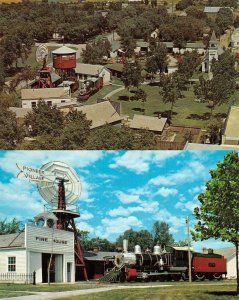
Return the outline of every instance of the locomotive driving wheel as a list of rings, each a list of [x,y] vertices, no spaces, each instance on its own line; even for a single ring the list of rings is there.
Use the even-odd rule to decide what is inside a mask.
[[[195,275],[196,279],[201,280],[199,281],[204,281],[205,279],[205,275],[202,273],[196,273]]]

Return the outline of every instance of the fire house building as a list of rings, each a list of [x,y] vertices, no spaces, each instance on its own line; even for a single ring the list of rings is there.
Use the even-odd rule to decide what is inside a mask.
[[[48,266],[51,265],[50,270],[50,282],[74,282],[75,280],[74,240],[74,233],[69,231],[60,230],[53,227],[52,228],[44,227],[40,227],[33,225],[25,225],[25,232],[4,235],[0,235],[0,273],[9,274],[32,274],[35,270],[36,274],[36,283],[41,283],[48,282]],[[49,264],[50,258],[51,260],[51,264]]]

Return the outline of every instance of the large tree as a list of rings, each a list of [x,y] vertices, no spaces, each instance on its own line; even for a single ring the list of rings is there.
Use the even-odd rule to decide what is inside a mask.
[[[57,136],[61,133],[60,132],[63,127],[64,118],[62,112],[54,106],[53,107],[49,107],[44,101],[38,101],[38,106],[34,108],[32,112],[28,112],[28,113],[25,118],[25,123],[27,126],[31,125],[31,127],[32,131],[30,133],[35,136],[37,135],[48,134],[52,134],[56,136]]]
[[[125,86],[125,88],[127,88],[129,92],[129,101],[130,99],[130,88],[133,87],[138,87],[142,81],[143,79],[141,75],[141,68],[140,64],[136,61],[135,63],[129,63],[125,64],[123,70],[121,78]]]
[[[165,103],[171,103],[169,118],[170,120],[172,119],[173,109],[174,106],[177,100],[180,98],[181,94],[178,84],[178,82],[176,81],[174,76],[170,74],[168,75],[161,74],[161,88],[160,93],[162,96],[164,104]]]
[[[132,229],[128,229],[130,230],[127,230],[121,235],[116,239],[116,246],[118,247],[122,247],[123,245],[123,240],[126,239],[128,240],[128,251],[134,251],[135,244],[136,245],[140,245],[142,251],[145,251],[147,248],[152,249],[153,245],[153,238],[152,234],[149,231],[145,230],[135,231]]]
[[[0,130],[0,148],[3,149],[15,149],[16,146],[19,141],[21,141],[22,137],[23,137],[21,129],[17,124],[16,120],[16,116],[13,112],[9,111],[6,107],[2,107],[0,111],[0,125],[1,123]]]
[[[239,160],[238,153],[234,152],[230,152],[225,156],[223,161],[218,161],[216,169],[210,171],[211,179],[205,183],[206,190],[197,197],[200,203],[199,207],[195,208],[194,214],[198,222],[195,226],[195,232],[192,233],[194,240],[206,240],[210,238],[220,239],[224,241],[232,242],[236,248],[237,287],[237,293],[239,296],[239,266],[238,262],[239,232],[239,208],[238,210],[239,196],[238,190],[239,182]]]
[[[174,243],[174,239],[172,235],[169,230],[170,229],[169,225],[165,222],[161,221],[163,222],[156,221],[153,225],[153,230],[152,230],[154,245],[158,244],[161,245],[173,245]]]

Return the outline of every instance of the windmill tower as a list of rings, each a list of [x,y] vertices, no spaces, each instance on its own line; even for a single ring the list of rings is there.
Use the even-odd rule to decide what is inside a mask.
[[[218,60],[218,42],[216,38],[215,31],[213,31],[212,34],[211,38],[209,42],[208,55],[208,72],[211,72],[211,66],[213,59]]]
[[[48,49],[46,45],[42,44],[40,44],[37,49],[36,52],[36,62],[42,65],[42,68],[38,71],[38,75],[37,79],[38,81],[37,88],[49,88],[53,87],[51,76],[52,69],[48,67],[47,68],[48,53]]]
[[[18,178],[24,177],[29,179],[31,181],[36,182],[38,190],[43,199],[48,203],[45,206],[47,212],[39,215],[35,217],[36,222],[44,224],[49,227],[53,226],[54,222],[56,223],[56,228],[62,230],[70,231],[74,233],[76,276],[81,274],[85,280],[88,280],[83,254],[75,222],[76,218],[80,217],[80,215],[76,208],[75,202],[78,200],[81,192],[81,185],[80,180],[77,174],[70,166],[65,163],[57,161],[52,161],[44,165],[39,169],[31,168],[17,165],[20,170]]]

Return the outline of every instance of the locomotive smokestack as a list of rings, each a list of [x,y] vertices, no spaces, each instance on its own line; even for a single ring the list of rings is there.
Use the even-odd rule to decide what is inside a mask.
[[[128,241],[129,240],[125,239],[123,241],[123,252],[126,253],[128,252]]]

